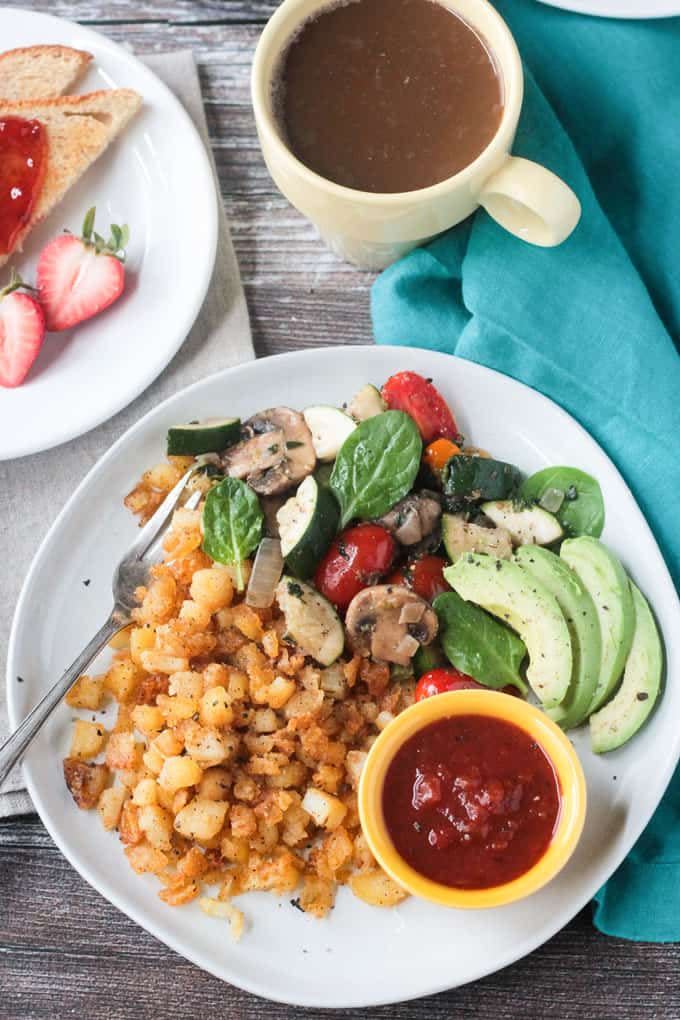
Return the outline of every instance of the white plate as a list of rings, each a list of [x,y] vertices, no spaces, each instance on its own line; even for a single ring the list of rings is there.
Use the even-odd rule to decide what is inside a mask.
[[[330,918],[318,922],[268,894],[250,894],[240,899],[251,925],[239,945],[231,944],[225,926],[202,915],[196,903],[182,909],[167,909],[156,896],[157,881],[132,874],[115,836],[104,832],[96,815],[76,810],[61,777],[60,759],[67,751],[72,710],[59,710],[28,756],[25,773],[31,796],[52,837],[79,872],[107,898],[161,940],[203,968],[240,987],[275,1000],[315,1007],[363,1007],[425,995],[479,978],[529,953],[566,924],[612,873],[647,823],[669,780],[680,752],[680,683],[680,607],[669,575],[646,523],[625,484],[600,448],[568,415],[538,393],[488,369],[438,353],[398,348],[354,347],[304,351],[273,357],[217,374],[177,394],[138,423],[97,464],[60,515],[35,558],[18,605],[10,643],[8,673],[10,719],[15,726],[101,622],[109,608],[112,567],[137,530],[120,501],[143,470],[163,457],[165,429],[178,421],[229,413],[244,416],[277,403],[302,408],[311,402],[339,404],[369,380],[378,384],[399,369],[413,369],[433,378],[453,406],[464,435],[529,472],[549,464],[574,464],[598,477],[608,508],[605,540],[618,553],[652,603],[665,636],[670,681],[659,708],[648,725],[626,748],[599,759],[588,751],[586,732],[574,736],[587,775],[589,803],[585,832],[574,857],[556,880],[526,901],[490,911],[458,912],[411,899],[393,911],[370,908],[342,889]]]
[[[680,0],[538,0],[545,4],[579,13],[602,17],[638,19],[665,18],[680,15]]]
[[[131,230],[128,265],[129,278],[124,295],[108,311],[70,332],[49,334],[25,384],[14,390],[0,389],[0,461],[48,449],[86,432],[126,406],[156,378],[182,344],[199,311],[209,283],[215,257],[217,234],[217,200],[210,163],[197,131],[180,103],[157,77],[126,50],[85,27],[49,16],[17,9],[0,9],[0,49],[55,42],[92,52],[93,66],[76,90],[82,92],[114,87],[131,87],[143,96],[144,108],[39,228],[29,235],[23,255],[12,261],[27,281],[32,282],[37,256],[44,243],[67,227],[79,234],[86,209],[96,204],[98,232],[107,233],[110,222],[129,223]],[[0,280],[9,275],[9,264],[0,274]]]

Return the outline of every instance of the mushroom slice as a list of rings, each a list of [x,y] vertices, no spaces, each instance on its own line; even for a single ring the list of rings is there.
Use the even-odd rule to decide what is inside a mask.
[[[438,494],[423,490],[422,492],[410,494],[400,501],[386,514],[379,518],[377,522],[391,532],[400,543],[407,546],[411,546],[422,541],[434,531],[438,524],[442,513],[440,499]]]
[[[281,494],[300,482],[315,469],[316,459],[311,433],[302,415],[298,412],[286,407],[277,407],[260,412],[244,423],[241,442],[226,450],[222,460],[229,475],[245,479],[254,491],[262,495],[271,496]]]
[[[438,624],[436,614],[428,603],[413,592],[403,587],[392,585],[378,585],[364,589],[353,598],[347,610],[345,624],[350,645],[355,653],[407,666],[419,645],[428,645],[437,634]]]

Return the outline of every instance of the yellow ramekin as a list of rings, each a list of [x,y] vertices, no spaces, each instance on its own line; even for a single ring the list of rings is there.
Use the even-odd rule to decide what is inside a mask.
[[[370,751],[362,772],[359,789],[359,811],[363,830],[373,854],[384,870],[400,885],[412,894],[448,907],[471,909],[497,907],[526,897],[548,883],[565,865],[575,848],[583,828],[586,809],[586,785],[580,762],[568,738],[544,713],[519,698],[493,691],[462,690],[436,695],[415,704],[396,717],[379,736]],[[410,866],[395,849],[385,823],[382,806],[383,790],[387,770],[395,755],[404,742],[424,727],[440,719],[472,714],[506,721],[523,729],[541,746],[554,767],[560,785],[561,805],[555,832],[547,850],[531,869],[510,882],[484,889],[454,888],[428,879]]]

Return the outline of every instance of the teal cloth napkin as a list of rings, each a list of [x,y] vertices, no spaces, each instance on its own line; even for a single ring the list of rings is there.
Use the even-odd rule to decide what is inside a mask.
[[[526,96],[514,152],[544,164],[567,181],[582,201],[583,217],[574,234],[556,250],[535,249],[504,232],[483,211],[386,270],[375,282],[372,293],[372,315],[376,342],[424,347],[449,352],[507,373],[548,395],[578,419],[608,452],[628,482],[654,530],[677,586],[680,581],[680,362],[677,348],[680,334],[680,19],[640,22],[593,19],[545,7],[530,0],[500,0],[496,5],[510,25],[526,62]],[[594,923],[605,933],[642,941],[680,941],[680,769],[659,808],[629,857],[596,897]]]

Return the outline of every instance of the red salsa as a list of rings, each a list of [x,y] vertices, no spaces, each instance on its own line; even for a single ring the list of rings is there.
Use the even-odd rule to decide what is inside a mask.
[[[470,715],[441,719],[423,728],[400,747],[387,770],[383,793],[383,811],[387,829],[397,851],[408,864],[425,877],[450,887],[474,889],[490,888],[508,882],[527,872],[545,853],[555,829],[560,809],[559,783],[551,763],[542,748],[525,731],[511,723],[484,716]]]
[[[45,129],[40,122],[17,117],[1,117],[0,122],[0,256],[11,252],[20,231],[30,219],[41,191],[47,164],[47,141]]]

